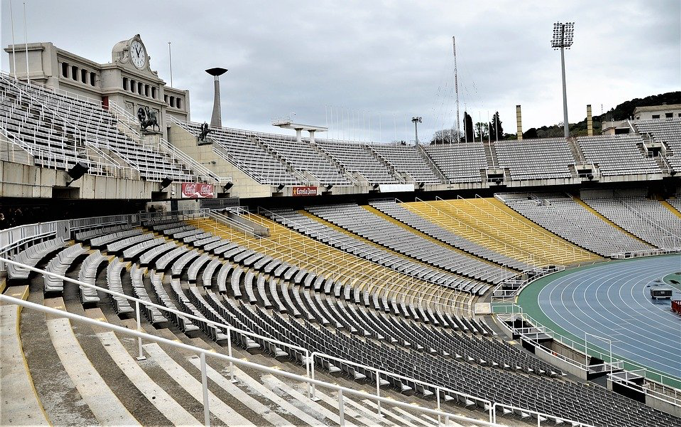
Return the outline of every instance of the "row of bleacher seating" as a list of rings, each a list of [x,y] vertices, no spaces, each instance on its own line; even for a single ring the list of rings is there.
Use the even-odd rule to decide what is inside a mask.
[[[403,203],[403,207],[454,233],[462,236],[494,251],[536,267],[554,265],[566,265],[600,259],[595,255],[575,246],[515,213],[496,198],[477,198],[471,199],[441,200]]]
[[[330,245],[406,274],[413,275],[423,280],[442,285],[455,289],[467,290],[474,294],[484,294],[488,286],[470,279],[464,278],[440,271],[433,268],[394,254],[388,251],[364,242],[352,236],[335,230],[323,224],[290,209],[277,209],[272,211],[273,215],[265,214],[272,219],[292,229]]]
[[[322,294],[280,278],[290,286],[275,286],[274,290],[289,308],[283,315],[268,311],[255,292],[257,302],[248,301],[243,297],[248,291],[237,293],[232,289],[218,295],[212,291],[213,282],[203,281],[204,290],[193,284],[182,284],[190,266],[185,264],[178,277],[171,281],[175,301],[191,301],[197,313],[208,318],[317,351],[463,392],[470,395],[597,425],[628,426],[633,422],[637,425],[675,425],[673,418],[600,387],[591,387],[562,378],[559,372],[518,348],[483,335],[492,335],[482,322],[441,313],[426,311],[431,320],[429,324],[401,318],[338,299],[330,294]],[[390,385],[403,392],[415,391],[424,396],[432,396],[438,390],[386,374],[378,378],[373,371],[329,360],[318,361],[320,367],[345,374],[350,378]],[[151,300],[144,287],[144,270],[133,264],[130,274],[135,295]],[[278,357],[286,357],[286,353],[297,362],[306,363],[302,354],[284,351],[273,346],[266,351]],[[475,402],[467,398],[445,393],[441,396],[446,401],[458,400],[463,406],[474,406]],[[165,324],[150,311],[145,310],[150,322],[161,328]],[[235,342],[246,348],[256,348],[261,344],[238,339],[235,335]],[[160,273],[149,272],[152,286],[160,284]],[[299,319],[289,316],[294,305],[302,313]],[[344,333],[350,324],[358,333]],[[195,277],[203,277],[199,268]],[[245,281],[241,280],[238,286],[245,287]],[[529,414],[518,412],[525,419]],[[321,327],[324,318],[327,326]]]
[[[517,212],[534,222],[569,241],[597,254],[607,257],[618,253],[642,251],[652,249],[651,246],[624,233],[618,229],[611,226],[590,212],[571,198],[564,195],[551,195],[530,199],[515,199],[505,200],[506,204]]]
[[[404,315],[413,315],[404,310],[406,304],[415,303],[439,307],[444,310],[469,310],[469,294],[421,280],[412,276],[407,275],[323,244],[258,215],[249,215],[245,218],[269,229],[271,235],[266,241],[249,239],[242,233],[235,232],[230,228],[213,222],[191,221],[192,224],[201,227],[209,227],[221,236],[241,246],[250,248],[267,255],[254,263],[253,268],[286,280],[293,280],[298,284],[304,284],[344,298],[387,310],[403,310]],[[220,254],[228,257],[233,250]],[[473,288],[477,282],[470,282],[469,289]]]
[[[548,138],[544,139],[515,141],[505,141],[495,142],[494,146],[498,157],[499,167],[508,168],[512,179],[519,181],[533,179],[554,179],[559,178],[568,179],[573,176],[568,166],[575,164],[575,160],[569,148],[568,144],[564,138]]]
[[[220,129],[213,129],[209,136],[222,150],[213,151],[218,155],[224,154],[225,158],[261,184],[268,184],[275,185],[280,184],[293,185],[302,183],[299,179],[286,169],[285,164],[255,142],[250,132],[233,129],[224,128]],[[197,137],[201,133],[200,125],[195,123],[178,123],[181,127]]]
[[[427,240],[411,232],[380,217],[357,205],[351,204],[308,207],[308,211],[334,224],[371,241],[418,260],[448,271],[489,283],[497,283],[515,274],[492,264],[481,261],[476,258]]]
[[[641,135],[650,134],[655,142],[666,144],[667,152],[666,159],[674,171],[681,172],[681,120],[677,119],[673,119],[637,120],[631,122]]]
[[[603,135],[601,136],[581,137],[577,138],[577,142],[583,153],[586,160],[591,163],[598,165],[600,171],[603,176],[615,176],[645,174],[660,174],[661,170],[653,158],[645,157],[639,147],[643,142],[642,138],[638,135]]]
[[[12,260],[35,268],[38,262],[39,262],[48,255],[64,247],[66,242],[60,238],[59,238],[49,240],[30,246],[23,251],[16,255]],[[30,272],[28,269],[10,264],[6,264],[8,279],[12,280],[13,279],[28,279]]]
[[[605,217],[642,240],[658,248],[667,249],[681,248],[681,219],[656,200],[652,200],[642,197],[584,198],[584,202]]]
[[[347,185],[351,183],[344,173],[358,173],[370,184],[383,184],[398,183],[405,177],[411,182],[429,184],[444,183],[482,183],[485,171],[491,167],[508,169],[511,180],[552,179],[571,179],[575,172],[569,168],[578,163],[564,138],[490,142],[491,148],[498,158],[498,164],[489,165],[483,144],[479,142],[430,145],[419,147],[396,144],[366,144],[318,139],[313,146],[306,138],[299,142],[287,136],[224,128],[213,130],[214,139],[229,153],[230,159],[262,184],[299,184],[301,178],[291,174],[286,168],[302,173],[308,173],[322,185]],[[637,145],[643,144],[639,135],[576,137],[577,149],[582,151],[587,162],[598,165],[603,177],[638,174],[658,174],[662,172],[653,159],[645,157]],[[196,136],[199,132],[199,125],[192,123],[178,123]],[[677,150],[681,153],[681,139]],[[353,181],[362,180],[355,175]],[[667,143],[671,148],[676,143]]]
[[[397,220],[402,222],[419,231],[443,242],[481,258],[498,264],[504,266],[521,271],[531,269],[530,265],[504,255],[480,245],[439,226],[423,217],[405,208],[392,199],[369,203],[375,208]]]
[[[440,179],[431,167],[429,162],[424,157],[419,147],[409,145],[395,144],[372,144],[366,146],[371,150],[379,157],[397,172],[407,174],[414,182],[421,183],[441,183]]]
[[[256,142],[264,145],[274,152],[294,169],[302,173],[306,172],[312,175],[322,185],[350,185],[351,181],[336,166],[333,162],[321,153],[314,146],[304,142],[298,144],[294,138],[261,133],[253,136]]]
[[[57,274],[61,276],[65,276],[67,270],[77,258],[87,253],[87,248],[83,247],[80,243],[77,243],[64,249],[58,253],[50,260],[45,268],[45,270],[51,273]],[[61,293],[63,290],[64,284],[62,279],[43,274],[44,282],[44,291],[46,294],[55,293]]]
[[[179,181],[195,181],[194,177],[187,167],[163,153],[141,145],[126,136],[118,130],[116,119],[99,105],[50,92],[41,87],[12,80],[4,76],[0,76],[0,108],[8,119],[2,122],[8,131],[30,146],[52,155],[53,162],[41,163],[42,166],[65,169],[79,161],[86,162],[91,169],[87,173],[106,175],[112,175],[115,169],[130,168],[137,170],[142,178],[147,180],[160,181],[166,177]],[[90,158],[89,150],[97,150],[96,162]],[[122,159],[126,164],[119,163],[114,157]],[[106,152],[111,152],[114,156],[107,156]]]

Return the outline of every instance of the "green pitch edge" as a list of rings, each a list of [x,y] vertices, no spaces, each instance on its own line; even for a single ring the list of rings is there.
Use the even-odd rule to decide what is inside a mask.
[[[517,299],[517,305],[521,306],[524,313],[526,313],[544,326],[554,331],[556,334],[575,341],[583,343],[585,337],[578,337],[564,329],[547,317],[539,306],[538,300],[538,296],[542,289],[555,280],[578,271],[594,268],[603,264],[602,262],[597,264],[574,268],[555,273],[541,278],[530,284],[522,290]],[[655,374],[662,375],[668,375],[663,384],[676,388],[681,388],[681,378],[672,377],[665,373],[645,367],[648,369],[648,375],[649,379],[659,381]],[[597,346],[589,341],[588,348],[588,353],[594,357],[599,353],[607,355],[608,351]],[[616,359],[622,360],[626,370],[635,370],[640,369],[642,365],[636,364],[632,361],[616,355]],[[629,262],[635,259],[628,260],[619,260],[609,261],[609,263]],[[500,303],[501,307],[506,304]]]

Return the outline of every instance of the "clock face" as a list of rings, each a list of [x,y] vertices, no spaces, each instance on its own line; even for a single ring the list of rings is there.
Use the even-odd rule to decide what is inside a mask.
[[[139,69],[143,68],[146,62],[146,52],[144,46],[138,41],[136,40],[131,43],[130,48],[130,53],[132,62],[135,67]]]

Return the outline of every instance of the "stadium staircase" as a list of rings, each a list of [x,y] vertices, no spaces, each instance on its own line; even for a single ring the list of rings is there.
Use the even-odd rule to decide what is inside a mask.
[[[483,142],[483,145],[488,166],[494,169],[499,167],[499,163],[495,148],[493,143],[489,142]]]
[[[441,183],[446,183],[448,180],[444,173],[440,169],[437,165],[424,149],[421,144],[417,144],[416,149],[419,155],[428,166],[431,170],[439,179]]]

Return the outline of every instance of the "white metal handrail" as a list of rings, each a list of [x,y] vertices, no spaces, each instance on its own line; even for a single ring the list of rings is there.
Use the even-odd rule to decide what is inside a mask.
[[[370,399],[387,405],[399,407],[427,414],[481,426],[502,427],[497,424],[465,417],[448,412],[423,407],[418,405],[402,402],[353,389],[299,375],[269,367],[216,352],[196,347],[176,341],[168,339],[97,320],[12,297],[0,293],[0,301],[6,304],[14,304],[54,316],[61,317],[110,330],[125,335],[134,337],[141,341],[142,339],[199,354],[202,381],[204,414],[204,422],[206,426],[210,426],[210,402],[208,390],[207,369],[206,358],[220,359],[230,363],[242,366],[272,375],[282,376],[292,380],[306,383],[309,389],[312,385],[338,391],[339,410],[341,427],[345,425],[344,414],[344,394],[355,396],[360,399]]]
[[[513,249],[525,253],[527,257],[531,260],[535,258],[535,255],[528,251],[518,247],[512,246],[488,233],[485,232],[481,229],[474,228],[450,214],[415,196],[415,201],[421,202],[426,206],[449,219],[458,223],[458,225],[463,226],[472,232],[480,235],[492,240],[497,243],[503,245],[506,250],[509,246]],[[446,230],[449,228],[440,220],[430,215],[426,218],[436,223],[436,225],[440,225]],[[394,200],[404,205],[407,210],[413,212],[405,203],[398,199]],[[444,201],[444,199],[438,198],[436,195],[436,200]],[[534,264],[524,263],[528,265],[536,265]],[[432,236],[430,236],[436,238],[438,237]]]
[[[527,244],[513,236],[505,234],[515,244],[504,243],[506,247],[511,247],[513,250],[528,254],[529,260],[532,261],[536,259],[544,260],[547,264],[551,264],[549,260],[543,256],[535,255],[535,254],[521,247],[527,246]],[[452,204],[450,200],[444,199],[436,195],[436,201],[441,201],[445,203],[457,212],[469,218],[477,224],[488,229],[489,225],[482,221],[474,217],[474,216],[460,208]],[[481,230],[480,228],[480,232],[487,236],[493,237],[498,242],[501,239],[496,238],[488,233]],[[529,265],[537,266],[538,264],[533,262]],[[498,236],[502,234],[500,231],[496,231]],[[544,250],[542,255],[546,255],[546,251]]]
[[[367,262],[374,265],[373,269],[382,272],[382,277],[370,277],[372,283],[380,283],[383,278],[388,279],[389,272],[410,277],[413,285],[413,280],[419,280],[432,286],[441,287],[438,284],[423,280],[408,272],[399,272],[377,262],[369,260],[359,255],[351,253],[343,249],[341,243],[335,238],[327,234],[325,236],[331,242],[337,243],[335,245],[312,238],[308,233],[301,233],[326,248],[326,251],[329,256],[331,262],[333,262],[333,255],[335,250],[339,251],[343,260],[347,257],[359,264],[363,262]],[[282,226],[290,233],[294,233],[286,223],[300,224],[295,221],[263,208],[258,207],[258,212],[263,211],[267,215],[271,215],[273,219],[279,217],[283,221]],[[460,290],[449,290],[457,297],[463,294]],[[403,299],[409,295],[403,292],[397,292]],[[458,309],[464,308],[456,301],[453,305]],[[307,225],[299,225],[299,228],[308,229]],[[470,310],[471,302],[469,299],[467,308]],[[257,222],[263,224],[262,219],[258,218]],[[392,290],[391,294],[395,294],[396,292]],[[277,223],[277,220],[270,222]],[[433,303],[439,305],[443,303]]]
[[[575,340],[556,332],[540,323],[530,315],[524,312],[521,307],[514,303],[502,303],[497,305],[493,305],[493,314],[497,315],[510,314],[513,316],[519,316],[523,321],[533,325],[534,332],[542,332],[561,344],[577,352],[585,354],[587,347],[584,340]],[[616,366],[624,368],[626,364],[633,366],[640,370],[644,371],[646,380],[674,389],[676,393],[677,388],[667,383],[678,383],[678,379],[674,377],[661,373],[652,371],[634,362],[626,360],[615,360],[613,355],[613,360],[603,364]],[[559,354],[547,349],[536,341],[525,337],[524,339],[538,346],[553,356],[565,361],[585,371],[591,366],[596,365],[587,365]],[[609,358],[609,354],[601,351],[598,347],[593,345],[587,348],[601,360],[605,360]],[[501,323],[505,326],[513,333],[519,332],[522,328],[513,328]],[[495,308],[500,309],[504,311],[495,311]],[[681,406],[681,399],[679,399],[678,405]],[[507,312],[510,306],[511,313]],[[653,377],[660,378],[657,380]]]
[[[384,370],[353,362],[349,362],[343,359],[317,352],[313,352],[310,357],[312,358],[312,369],[311,371],[312,379],[315,379],[315,368],[314,362],[315,358],[331,360],[369,370],[376,373],[376,395],[380,397],[381,374],[410,382],[435,389],[436,398],[438,410],[441,410],[440,392],[450,393],[477,402],[482,403],[485,410],[489,412],[489,418],[492,423],[494,418],[493,408],[493,404],[488,400],[480,398],[464,393],[455,391],[449,388],[414,379],[401,375],[392,373]],[[315,400],[315,387],[312,385],[312,399]],[[381,407],[379,403],[378,408],[378,415],[381,416]]]
[[[497,413],[496,408],[501,408],[503,413],[504,409],[512,412],[517,411],[530,415],[534,415],[537,420],[537,426],[541,426],[541,422],[551,419],[557,424],[562,423],[566,423],[574,427],[594,427],[592,425],[566,419],[562,417],[558,417],[541,413],[539,412],[525,409],[511,405],[504,404],[498,403],[493,403],[494,409],[492,412],[494,415],[492,422],[496,423],[496,415]]]
[[[559,244],[564,243],[564,239],[558,238],[550,232],[540,227],[535,227],[533,222],[532,225],[518,220],[507,212],[505,212],[493,204],[488,200],[476,194],[475,198],[481,200],[494,211],[500,211],[510,217],[512,223],[518,223],[520,227],[524,227],[529,228],[531,234],[535,233],[545,238],[549,238],[553,248],[557,250],[559,253],[572,254],[573,260],[576,259],[575,251],[588,254],[590,253],[581,248],[572,247],[572,251],[568,248],[562,248]],[[457,196],[457,198],[463,200],[468,204],[478,211],[489,217],[494,221],[501,224],[506,225],[517,231],[522,232],[520,228],[503,221],[492,213],[488,212],[483,208],[472,203],[467,199]],[[540,243],[546,242],[533,235],[529,237]],[[558,244],[553,246],[554,241]],[[543,253],[548,253],[545,249]]]

